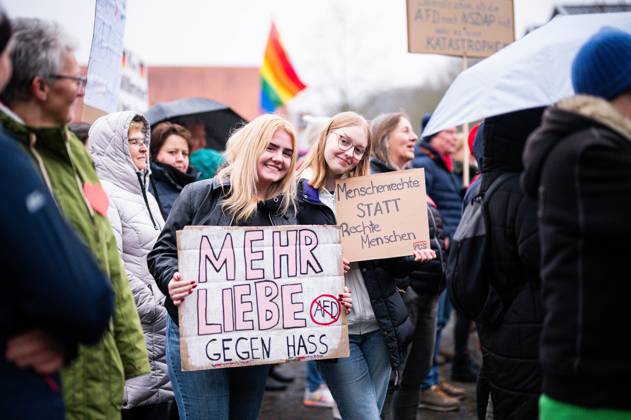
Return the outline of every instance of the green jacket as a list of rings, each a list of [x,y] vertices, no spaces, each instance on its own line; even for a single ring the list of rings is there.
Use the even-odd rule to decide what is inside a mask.
[[[80,347],[78,358],[71,364],[62,370],[62,386],[68,419],[112,420],[120,418],[120,411],[122,406],[125,380],[149,372],[148,358],[141,326],[124,267],[121,261],[111,226],[106,217],[107,205],[103,213],[103,201],[98,205],[99,194],[84,192],[87,183],[97,192],[100,186],[91,157],[83,145],[66,127],[48,128],[34,128],[23,125],[0,110],[0,120],[6,129],[16,137],[35,162],[52,192],[60,209],[93,253],[100,267],[111,280],[115,295],[115,311],[109,327],[102,340],[96,346]]]

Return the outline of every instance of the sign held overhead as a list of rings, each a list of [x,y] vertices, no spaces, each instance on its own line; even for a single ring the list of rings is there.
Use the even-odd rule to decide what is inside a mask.
[[[514,15],[513,0],[407,0],[408,46],[408,51],[412,53],[429,53],[464,57],[481,58],[489,56],[514,41]]]

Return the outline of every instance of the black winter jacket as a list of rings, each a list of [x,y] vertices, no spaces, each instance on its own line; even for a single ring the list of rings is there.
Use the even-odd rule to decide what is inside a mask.
[[[168,291],[168,285],[173,275],[178,269],[176,232],[189,225],[202,226],[233,226],[233,218],[221,209],[220,203],[229,191],[229,185],[215,178],[188,184],[182,191],[174,205],[164,227],[147,259],[149,271],[156,281],[159,288],[166,297],[165,306],[172,320],[178,325],[178,310],[170,298]],[[251,226],[262,226],[293,225],[297,224],[293,208],[286,214],[281,214],[281,201],[278,197],[263,202],[259,202],[257,211],[252,218],[244,224]]]
[[[429,233],[431,248],[436,252],[437,258],[425,264],[417,265],[414,270],[412,275],[408,275],[403,278],[397,279],[399,289],[406,290],[409,285],[420,295],[438,295],[445,285],[444,278],[444,272],[446,261],[446,254],[444,244],[446,234],[444,231],[442,218],[438,210],[429,203],[427,207],[428,217]],[[370,170],[373,174],[391,172],[395,170],[385,163],[372,156],[370,163]]]
[[[190,165],[187,172],[183,173],[173,166],[152,160],[151,165],[151,174],[150,191],[154,196],[158,203],[164,219],[167,219],[175,201],[182,190],[185,186],[197,180],[199,173]]]
[[[410,260],[399,258],[365,261],[358,263],[371,301],[372,308],[379,326],[385,337],[385,342],[390,354],[390,362],[393,369],[399,368],[405,360],[408,345],[411,341],[414,327],[408,316],[407,310],[395,283],[393,276],[397,275],[404,276],[419,265]],[[336,225],[335,215],[331,209],[320,201],[318,192],[310,186],[306,179],[301,179],[298,184],[297,199],[298,209],[297,220],[300,225]]]
[[[544,372],[543,393],[554,399],[578,406],[631,409],[631,359],[626,335],[630,318],[628,308],[631,287],[627,244],[631,235],[631,122],[604,100],[586,96],[576,96],[560,102],[546,111],[542,126],[529,138],[524,155],[525,170],[523,182],[526,193],[538,201],[541,242],[541,270],[545,320],[542,333],[540,358]]]
[[[443,159],[437,151],[424,139],[419,144],[415,151],[415,157],[411,164],[415,168],[425,168],[426,187],[427,193],[436,203],[444,222],[446,233],[451,237],[455,231],[462,214],[462,201],[461,190],[462,186],[459,178],[449,170]]]
[[[480,289],[489,291],[480,306],[484,306],[484,316],[476,320],[484,358],[484,371],[489,382],[495,417],[499,419],[534,419],[538,417],[538,400],[541,388],[541,371],[538,364],[539,344],[543,315],[540,291],[539,259],[540,255],[536,203],[524,194],[519,183],[519,175],[523,170],[521,156],[528,136],[539,126],[543,109],[529,109],[486,119],[484,123],[483,140],[483,164],[479,191],[484,192],[503,173],[513,174],[507,179],[499,180],[500,184],[491,196],[486,196],[489,246],[485,264],[485,276],[480,276],[479,281],[487,283]],[[480,297],[472,295],[457,297],[461,301]]]

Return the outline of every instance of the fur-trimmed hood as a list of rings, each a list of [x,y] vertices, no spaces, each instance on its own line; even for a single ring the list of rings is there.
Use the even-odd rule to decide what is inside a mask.
[[[578,95],[560,101],[545,112],[542,124],[528,139],[524,152],[523,159],[525,170],[522,180],[522,185],[525,191],[531,198],[536,199],[540,182],[541,172],[552,149],[562,140],[579,132],[594,129],[599,129],[613,132],[622,138],[631,141],[631,121],[627,119],[607,101],[593,96]]]

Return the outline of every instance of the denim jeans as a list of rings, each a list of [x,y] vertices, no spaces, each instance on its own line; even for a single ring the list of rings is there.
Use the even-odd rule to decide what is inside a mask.
[[[346,358],[341,358],[334,362],[317,362],[321,372],[337,404],[343,420],[378,420],[385,400],[391,369],[389,354],[382,331],[378,330],[367,334],[357,335],[349,335],[349,342],[350,356]]]
[[[447,325],[451,314],[452,307],[447,294],[447,290],[443,290],[439,298],[437,315],[436,320],[436,337],[433,352],[433,360],[432,365],[421,387],[422,390],[428,389],[433,385],[437,385],[439,382],[439,366],[437,362],[437,357],[439,352],[443,328]]]
[[[309,392],[313,392],[317,390],[324,382],[319,370],[317,363],[313,361],[306,362],[307,373],[306,375],[307,385]]]
[[[256,419],[261,405],[267,376],[269,369],[269,365],[185,372],[181,370],[179,327],[169,318],[167,326],[167,347],[166,351],[169,376],[172,384],[181,420],[211,419],[215,420],[244,419]]]

